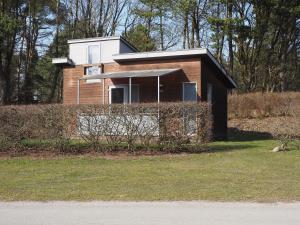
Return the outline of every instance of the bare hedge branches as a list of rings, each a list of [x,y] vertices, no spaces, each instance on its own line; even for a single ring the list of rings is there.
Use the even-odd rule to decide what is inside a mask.
[[[251,93],[238,95],[236,94],[229,96],[228,101],[228,115],[230,119],[235,118],[251,118],[264,117],[291,116],[298,106],[300,101],[300,96],[299,92],[272,93],[262,93],[259,92],[255,93]]]
[[[73,127],[73,117],[71,113],[75,111],[71,107],[67,107],[60,105],[26,105],[22,106],[6,106],[0,107],[0,137],[3,141],[5,138],[7,146],[17,147],[23,139],[35,139],[46,140],[50,139],[55,141],[55,142],[59,148],[63,148],[66,141],[70,140],[72,135]]]
[[[159,104],[143,104],[121,105],[86,105],[76,106],[54,105],[9,106],[0,108],[0,124],[2,128],[0,132],[0,139],[6,143],[8,139],[15,146],[25,139],[55,140],[56,148],[65,151],[71,139],[79,139],[84,141],[90,145],[94,150],[109,151],[120,150],[120,146],[131,152],[135,152],[137,144],[147,151],[153,145],[158,146],[159,150],[178,151],[187,148],[191,143],[197,144],[206,142],[211,139],[211,126],[212,126],[210,110],[207,104],[203,103],[163,103]]]
[[[300,96],[299,92],[287,92],[283,93],[253,93],[238,95],[233,95],[229,96],[229,116],[232,125],[246,131],[263,132],[272,136],[277,140],[278,140],[282,149],[287,149],[288,144],[295,140],[300,139],[300,108],[299,104],[300,100]]]
[[[79,111],[79,133],[82,138],[93,145],[98,144],[100,140],[105,140],[110,151],[115,150],[120,143],[126,143],[128,151],[134,151],[134,147],[137,143],[142,144],[145,149],[148,149],[151,144],[156,144],[161,146],[161,148],[175,149],[177,150],[182,148],[182,145],[194,142],[200,143],[210,140],[211,136],[211,125],[209,108],[206,104],[168,103],[162,104],[143,104],[121,105],[94,105],[81,107]]]

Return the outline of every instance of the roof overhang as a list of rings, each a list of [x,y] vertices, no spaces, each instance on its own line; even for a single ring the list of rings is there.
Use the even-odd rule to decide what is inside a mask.
[[[116,78],[129,78],[140,77],[138,78],[145,77],[158,77],[170,74],[182,70],[179,68],[175,69],[163,69],[143,70],[129,71],[111,72],[93,75],[83,76],[85,77],[80,78],[80,80],[85,80],[102,79],[111,78],[109,79]]]
[[[235,88],[238,86],[235,82],[226,71],[223,67],[214,57],[207,48],[202,48],[198,49],[179,50],[173,51],[161,51],[151,52],[129,53],[112,55],[115,62],[121,62],[140,61],[147,60],[162,59],[183,58],[187,58],[203,56],[207,56],[209,59],[219,70],[229,82],[229,87],[231,88]]]
[[[132,61],[141,60],[148,60],[166,58],[175,58],[181,56],[179,57],[197,56],[202,55],[207,53],[207,49],[188,49],[190,50],[186,50],[166,51],[159,51],[147,52],[129,53],[117,54],[113,55],[113,59],[118,62]]]
[[[210,52],[210,50],[209,52],[208,49],[206,54],[208,57],[213,63],[213,64],[217,66],[217,67],[222,73],[229,82],[231,86],[231,88],[237,88],[237,84],[236,83],[232,78],[227,72],[224,68],[215,58]]]
[[[72,60],[66,57],[62,58],[53,58],[52,60],[52,64],[63,66],[70,66],[74,65],[74,64]]]

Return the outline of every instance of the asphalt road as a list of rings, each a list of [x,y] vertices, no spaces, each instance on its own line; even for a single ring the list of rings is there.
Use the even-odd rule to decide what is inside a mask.
[[[0,225],[170,225],[253,225],[300,225],[300,202],[296,203],[279,203],[271,204],[249,203],[227,203],[205,202],[194,201],[196,202],[44,202],[14,202],[8,203],[4,202],[0,202]]]

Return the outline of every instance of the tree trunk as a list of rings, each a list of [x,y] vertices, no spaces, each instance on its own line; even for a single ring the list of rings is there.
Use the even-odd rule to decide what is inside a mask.
[[[233,46],[233,37],[232,32],[233,34],[232,23],[231,19],[232,21],[233,9],[233,4],[232,0],[228,0],[227,5],[227,19],[229,19],[228,35],[228,39],[229,57],[229,68],[231,75],[233,72],[234,63]]]
[[[59,17],[59,12],[60,0],[56,0],[56,29],[55,46],[55,56],[56,58],[59,57],[59,28],[60,24]],[[52,102],[54,98],[55,94],[57,90],[58,84],[58,79],[60,75],[60,68],[56,67],[54,75],[52,81],[50,94],[48,98],[48,102]]]

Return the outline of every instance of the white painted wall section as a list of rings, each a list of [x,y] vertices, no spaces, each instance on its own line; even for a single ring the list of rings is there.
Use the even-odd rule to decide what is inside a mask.
[[[101,63],[107,63],[114,62],[112,55],[115,54],[117,53],[115,52],[119,52],[120,40],[111,40],[109,41],[102,41],[101,44],[101,54],[100,59],[101,57]]]
[[[114,62],[113,58],[113,54],[114,55],[122,53],[130,53],[135,52],[134,48],[127,42],[122,39],[124,38],[118,37],[109,37],[107,38],[94,38],[80,39],[72,40],[68,41],[69,45],[69,57],[74,63],[76,65],[88,64],[88,46],[95,45],[99,45],[100,53],[99,51],[100,57],[100,61],[97,63],[107,63]]]
[[[75,65],[86,64],[87,64],[87,43],[76,43],[72,44],[69,44],[69,58],[73,61]]]

